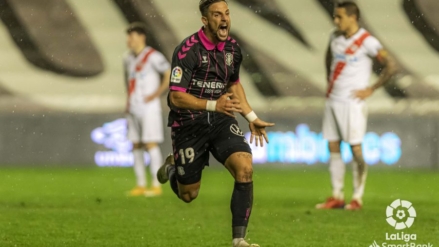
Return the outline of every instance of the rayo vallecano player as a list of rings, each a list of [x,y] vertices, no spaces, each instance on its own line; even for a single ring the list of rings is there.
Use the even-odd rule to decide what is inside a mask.
[[[366,132],[367,120],[367,111],[366,100],[377,89],[389,80],[396,71],[395,62],[382,46],[380,42],[366,30],[359,26],[360,11],[356,3],[348,2],[337,3],[334,13],[334,20],[337,30],[331,35],[330,42],[326,59],[328,84],[327,99],[323,123],[323,137],[328,140],[331,155],[330,160],[330,168],[332,187],[332,196],[322,203],[315,206],[320,209],[344,208],[350,210],[357,210],[362,208],[362,199],[365,187],[367,172],[367,166],[362,155],[362,141]],[[343,189],[344,185],[345,166],[340,155],[340,145],[342,140],[351,145],[354,158],[353,170],[354,192],[351,202],[345,206]],[[376,58],[384,68],[377,82],[369,87],[369,80],[372,70],[372,58]]]
[[[231,25],[230,13],[227,2],[223,0],[201,0],[199,6],[202,16],[203,27],[197,32],[186,38],[175,50],[172,61],[172,68],[170,90],[168,98],[168,103],[171,109],[168,124],[172,129],[173,155],[169,156],[165,163],[159,171],[158,176],[161,182],[170,181],[172,189],[179,198],[185,202],[190,202],[197,197],[201,183],[202,171],[209,163],[209,152],[229,170],[235,181],[231,202],[232,220],[232,243],[233,247],[259,246],[255,244],[248,244],[244,239],[253,203],[252,160],[251,150],[242,132],[238,126],[234,113],[239,113],[247,119],[252,134],[251,141],[255,139],[257,145],[263,145],[264,139],[268,142],[265,128],[275,125],[263,121],[257,117],[248,103],[242,86],[239,79],[239,72],[242,59],[241,49],[236,41],[228,35]]]
[[[133,143],[134,169],[137,181],[137,186],[129,192],[130,195],[135,196],[143,195],[150,196],[160,195],[162,192],[160,184],[155,176],[163,161],[161,152],[158,144],[163,142],[164,137],[163,128],[162,113],[159,96],[169,87],[170,64],[162,54],[151,47],[146,45],[146,29],[143,23],[132,23],[127,30],[127,41],[130,52],[124,57],[124,64],[126,75],[126,80],[128,91],[127,115],[128,125],[128,137]],[[148,152],[151,159],[150,169],[152,176],[152,188],[147,189],[146,175],[144,161],[144,152],[145,148]]]

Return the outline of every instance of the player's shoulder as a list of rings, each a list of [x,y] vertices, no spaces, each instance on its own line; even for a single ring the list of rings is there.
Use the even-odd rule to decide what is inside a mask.
[[[230,49],[235,52],[239,52],[239,53],[241,52],[241,48],[238,42],[233,37],[229,36],[225,42],[226,42],[225,47],[229,49]]]
[[[127,65],[132,61],[136,58],[135,57],[134,55],[131,51],[127,51],[125,52],[124,52],[122,56],[123,62],[126,66]]]
[[[338,38],[343,36],[343,33],[337,30],[333,30],[330,35],[330,40],[332,41]]]
[[[122,56],[123,60],[126,61],[132,58],[133,57],[134,57],[133,53],[130,51],[125,51]]]
[[[196,63],[197,59],[197,55],[196,55],[199,48],[200,42],[201,44],[200,38],[199,38],[197,33],[194,33],[187,37],[176,47],[174,51],[173,60],[175,59],[181,61]]]
[[[367,30],[363,28],[362,32],[363,30],[362,36],[364,35],[367,37],[364,40],[363,44],[366,46],[376,46],[381,44],[379,40],[368,31]]]
[[[154,58],[157,57],[164,57],[164,54],[158,50],[152,47],[149,47],[150,50],[149,51],[151,52],[150,56]]]
[[[198,33],[194,33],[182,40],[180,44],[176,47],[176,51],[180,51],[185,53],[189,51],[193,51],[197,49],[199,44],[201,43],[199,36],[198,38]]]
[[[226,43],[234,47],[240,47],[239,43],[235,40],[237,39],[232,38],[234,37],[229,36],[226,41]]]

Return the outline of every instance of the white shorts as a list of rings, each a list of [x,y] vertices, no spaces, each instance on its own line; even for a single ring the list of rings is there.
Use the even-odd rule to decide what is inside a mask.
[[[140,116],[129,113],[127,116],[128,128],[128,138],[131,142],[136,143],[162,143],[164,139],[162,115],[160,111],[154,111],[150,113]]]
[[[327,100],[326,103],[323,120],[323,137],[329,141],[338,141],[342,140],[352,145],[361,144],[366,133],[367,121],[367,106],[365,102],[339,102]]]

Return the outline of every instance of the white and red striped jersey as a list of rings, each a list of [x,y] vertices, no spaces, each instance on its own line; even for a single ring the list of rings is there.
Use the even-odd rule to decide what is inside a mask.
[[[157,91],[160,86],[161,81],[161,77],[160,75],[170,69],[170,64],[166,59],[163,54],[148,46],[140,54],[136,56],[131,52],[127,53],[124,58],[124,64],[128,85],[128,111],[133,114],[142,115],[152,111],[161,111],[160,99],[157,98],[145,104],[145,98]]]
[[[332,59],[327,96],[329,99],[346,102],[359,101],[353,97],[353,91],[365,89],[369,86],[369,82],[372,71],[373,62],[371,58],[378,56],[380,50],[383,48],[380,42],[374,37],[369,34],[364,28],[360,28],[358,32],[351,37],[347,38],[343,35],[332,34],[330,41],[330,50],[332,54]]]

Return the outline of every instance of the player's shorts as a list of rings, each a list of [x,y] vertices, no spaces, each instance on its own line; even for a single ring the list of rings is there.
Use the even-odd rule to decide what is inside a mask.
[[[209,151],[214,156],[217,161],[224,164],[229,156],[237,152],[242,152],[251,153],[251,149],[246,140],[243,133],[239,127],[236,119],[232,118],[220,113],[214,113],[210,112],[199,116],[194,122],[183,126],[172,128],[172,142],[178,182],[185,185],[197,183],[201,180],[202,171],[204,167],[209,165]]]
[[[162,143],[164,139],[163,124],[162,115],[160,111],[152,111],[149,113],[141,116],[129,113],[127,114],[128,132],[128,138],[131,142],[136,143]]]
[[[336,102],[338,101],[327,100],[324,113],[323,124],[323,137],[329,141],[338,141],[342,140],[352,145],[361,144],[366,133],[367,121],[367,106],[365,102]]]

